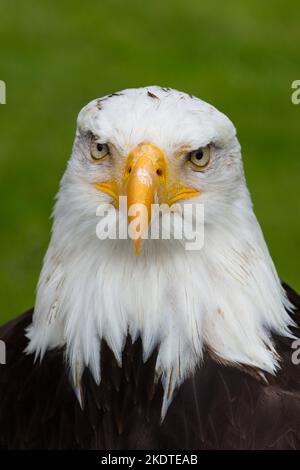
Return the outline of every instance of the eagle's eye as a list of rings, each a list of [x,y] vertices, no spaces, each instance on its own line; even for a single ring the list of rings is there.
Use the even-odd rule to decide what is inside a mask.
[[[95,161],[97,161],[101,160],[109,154],[109,149],[108,145],[104,143],[100,143],[93,140],[92,139],[90,150],[92,159]]]
[[[208,145],[207,147],[201,148],[198,149],[193,151],[188,154],[188,160],[196,171],[200,171],[206,169],[209,163],[210,159],[210,148]]]

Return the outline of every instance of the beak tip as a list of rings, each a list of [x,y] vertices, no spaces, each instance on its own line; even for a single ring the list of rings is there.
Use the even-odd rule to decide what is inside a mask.
[[[134,241],[134,252],[135,256],[140,256],[141,252],[142,245],[142,241],[140,237],[139,239],[135,240]]]

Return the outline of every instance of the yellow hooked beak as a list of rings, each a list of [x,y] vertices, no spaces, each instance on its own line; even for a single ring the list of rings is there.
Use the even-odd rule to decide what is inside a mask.
[[[113,199],[116,206],[118,207],[118,199],[120,195],[127,195],[128,225],[139,223],[136,227],[138,235],[133,237],[135,255],[140,255],[142,244],[142,235],[149,228],[152,213],[151,211],[153,202],[166,203],[170,206],[179,200],[195,197],[200,194],[199,190],[183,186],[177,182],[170,183],[169,171],[167,161],[162,150],[151,144],[142,143],[133,149],[128,156],[121,184],[118,185],[115,181],[109,181],[101,183],[96,183],[96,188],[110,195]],[[140,217],[142,212],[145,217]]]

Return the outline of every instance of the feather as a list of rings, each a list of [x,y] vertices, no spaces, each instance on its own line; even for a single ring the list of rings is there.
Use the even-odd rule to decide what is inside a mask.
[[[26,339],[24,331],[32,320],[32,310],[0,329],[0,338],[7,343],[8,363],[0,372],[0,406],[1,448],[16,449],[161,449],[300,449],[300,370],[291,360],[292,340],[283,336],[274,336],[274,343],[280,357],[281,367],[276,375],[267,374],[267,384],[246,369],[218,363],[206,351],[202,364],[178,389],[161,424],[161,411],[164,398],[164,389],[155,380],[158,350],[155,350],[147,362],[143,364],[143,352],[141,339],[134,343],[128,337],[122,356],[123,368],[119,368],[114,355],[106,344],[102,346],[102,379],[100,385],[96,384],[88,370],[81,376],[85,399],[85,407],[81,409],[69,383],[68,372],[64,360],[64,351],[59,349],[47,352],[42,362],[34,364],[32,355],[25,355]],[[294,321],[300,326],[300,297],[285,284],[287,295],[295,306]],[[172,392],[172,377],[167,377],[168,383]],[[299,333],[297,325],[293,332]]]

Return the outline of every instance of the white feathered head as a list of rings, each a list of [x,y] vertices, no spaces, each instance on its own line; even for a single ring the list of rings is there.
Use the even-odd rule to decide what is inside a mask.
[[[28,331],[29,342],[28,351],[42,358],[48,348],[65,347],[67,360],[72,371],[75,390],[80,393],[80,379],[85,367],[89,367],[98,383],[101,379],[100,360],[101,340],[105,338],[121,367],[123,347],[127,336],[142,339],[144,360],[148,358],[154,348],[159,348],[156,368],[166,392],[162,412],[164,417],[174,389],[201,363],[205,346],[219,361],[275,373],[278,363],[271,337],[272,331],[287,336],[290,318],[285,309],[289,307],[253,211],[244,176],[239,144],[233,124],[227,117],[212,106],[191,95],[167,88],[148,87],[123,91],[91,102],[80,112],[73,151],[61,184],[54,213],[53,233],[39,281],[33,322]],[[148,208],[155,202],[171,207],[176,202],[173,229],[185,217],[184,206],[201,204],[204,208],[204,243],[200,250],[186,250],[182,240],[172,239],[145,240],[142,245],[141,236],[134,240],[136,256],[132,249],[132,240],[116,238],[100,239],[96,234],[98,207],[105,204],[110,220],[110,230],[115,232],[116,225],[128,218],[129,222],[135,222],[135,215],[130,214],[130,207],[139,203]],[[126,196],[129,213],[124,214],[119,205],[120,196]],[[144,225],[149,228],[152,219],[150,214]],[[166,210],[160,217],[162,221],[170,215]]]

